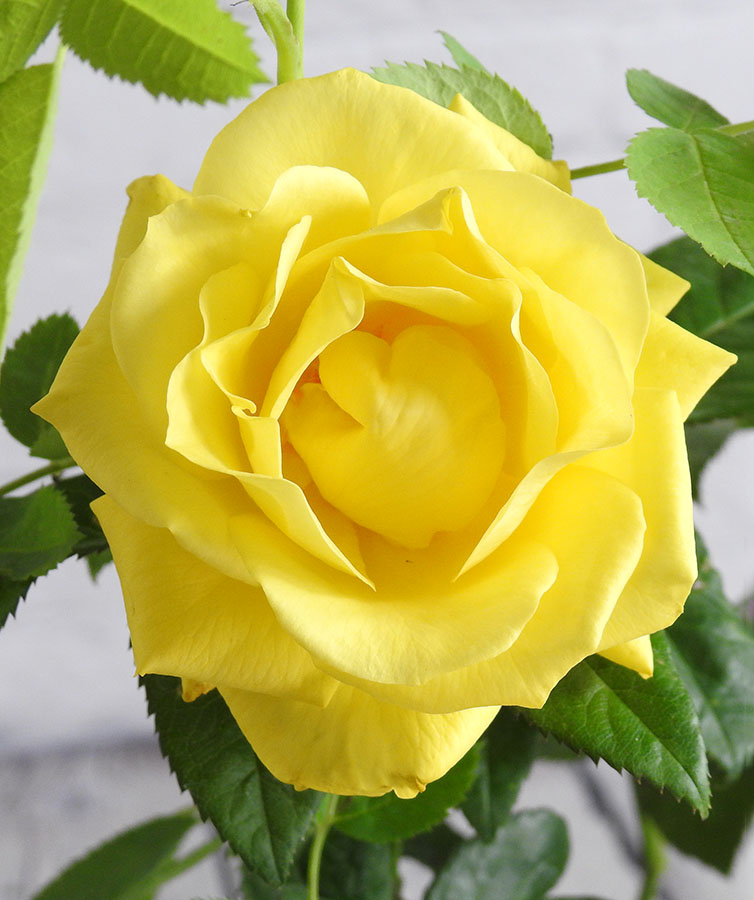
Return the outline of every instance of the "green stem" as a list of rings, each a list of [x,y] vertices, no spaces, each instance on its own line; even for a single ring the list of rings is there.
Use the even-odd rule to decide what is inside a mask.
[[[337,795],[326,795],[319,809],[316,820],[315,831],[310,850],[308,865],[308,900],[319,900],[319,880],[322,855],[326,839],[330,829],[336,817],[338,803],[341,798]]]
[[[576,179],[620,170],[625,168],[625,159],[621,158],[616,160],[598,164],[590,165],[571,170],[570,176],[572,180]]]
[[[620,170],[625,168],[625,159],[616,159],[608,162],[590,165],[571,170],[570,176],[571,180]],[[754,120],[744,122],[731,124],[712,129],[718,132],[731,136],[735,136],[748,133],[754,131]]]
[[[288,9],[294,20],[288,18],[278,0],[251,0],[262,26],[275,45],[278,57],[277,78],[279,84],[303,77],[303,34],[304,0],[289,0]]]
[[[641,825],[644,844],[643,851],[644,858],[645,876],[640,895],[638,900],[655,900],[661,876],[666,866],[665,847],[665,839],[654,821],[642,814],[641,819]]]
[[[30,472],[25,475],[0,486],[0,496],[10,493],[23,486],[48,475],[51,475],[73,466],[77,465],[75,461],[72,457],[68,456],[52,461],[48,464]]]

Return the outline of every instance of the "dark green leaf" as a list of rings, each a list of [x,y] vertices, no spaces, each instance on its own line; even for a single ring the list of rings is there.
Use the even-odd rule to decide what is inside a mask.
[[[282,886],[272,886],[251,871],[245,870],[242,876],[242,896],[248,900],[307,900],[308,894],[304,881],[290,882]],[[329,899],[320,892],[320,900],[327,900]]]
[[[488,119],[506,129],[532,148],[542,157],[550,159],[552,155],[552,142],[539,114],[517,90],[509,85],[498,76],[466,66],[459,70],[452,67],[427,62],[425,66],[409,63],[402,65],[387,63],[385,67],[375,69],[371,75],[379,81],[408,88],[446,108],[459,92]]]
[[[421,833],[410,838],[403,844],[402,853],[419,861],[433,870],[438,871],[446,864],[452,853],[456,851],[464,841],[460,835],[445,824],[434,827],[430,832]]]
[[[573,748],[587,754],[595,760],[602,758],[617,770],[626,769],[639,779],[648,779],[660,787],[666,787],[704,815],[709,807],[709,785],[704,744],[694,706],[672,663],[666,638],[661,632],[652,636],[655,664],[654,677],[645,680],[634,672],[598,656],[590,657],[577,666],[558,684],[541,710],[525,710],[526,714],[536,725]]]
[[[451,54],[454,61],[459,69],[466,67],[473,68],[491,75],[484,65],[461,44],[458,40],[448,33],[441,30],[440,33],[442,35],[444,44]]]
[[[708,422],[685,422],[685,432],[692,486],[693,497],[698,499],[700,478],[708,462],[714,458],[737,427],[735,420],[731,419],[715,419]]]
[[[71,866],[33,898],[33,900],[132,900],[152,900],[159,885],[176,875],[179,861],[173,860],[173,855],[185,834],[198,823],[192,812],[182,812],[175,815],[152,820],[123,833],[102,845]]]
[[[15,616],[18,605],[21,600],[25,598],[28,591],[34,580],[33,578],[18,580],[11,579],[4,575],[0,574],[0,629],[11,615]]]
[[[0,414],[7,429],[13,437],[28,447],[47,441],[58,451],[56,457],[44,454],[44,458],[61,458],[68,453],[58,433],[52,426],[30,411],[30,407],[48,392],[60,365],[78,332],[78,325],[69,315],[56,315],[37,321],[31,329],[20,336],[6,355],[0,374]],[[56,439],[60,446],[54,447]]]
[[[328,836],[323,855],[320,879],[321,892],[326,896],[336,897],[340,900],[393,900],[396,877],[396,863],[391,847],[383,844],[364,843],[332,831]]]
[[[65,500],[53,486],[46,486],[27,496],[0,498],[0,573],[15,581],[44,574],[70,555],[80,537],[72,514]]]
[[[555,884],[564,869],[568,854],[568,838],[565,823],[551,811],[542,809],[522,812],[513,816],[498,831],[492,844],[477,840],[465,843],[435,880],[427,896],[427,900],[459,900],[464,897],[479,900],[541,900],[547,890]]]
[[[54,25],[64,0],[5,0],[0,5],[0,82],[5,80],[15,72],[23,68],[29,58],[43,41]]]
[[[247,97],[252,84],[268,80],[258,67],[258,60],[242,25],[218,8],[214,0],[192,0],[189,11],[184,0],[68,0],[62,14],[61,29],[63,38],[77,54],[98,69],[132,82],[140,82],[155,96],[164,93],[178,100],[188,99],[200,103],[209,100],[226,102],[230,97]]]
[[[461,806],[470,823],[484,841],[492,840],[498,828],[507,818],[516,799],[521,784],[527,775],[533,760],[537,734],[526,722],[509,709],[503,708],[490,726],[480,744],[481,749],[478,776]]]
[[[258,759],[233,719],[219,693],[213,690],[189,704],[181,700],[180,679],[155,675],[143,677],[150,713],[154,716],[163,755],[168,759],[181,787],[190,792],[202,816],[211,820],[221,837],[227,841],[248,867],[273,885],[286,880],[302,840],[308,829],[322,795],[312,791],[299,792],[275,779]]]
[[[94,578],[101,568],[112,560],[109,546],[96,517],[92,511],[90,504],[103,493],[87,476],[83,474],[57,480],[54,485],[64,496],[72,512],[81,537],[73,551],[80,557],[86,557],[91,576]]]
[[[665,124],[690,132],[700,129],[717,127],[728,124],[728,120],[701,98],[651,73],[645,69],[629,69],[626,74],[626,80],[629,93],[638,106],[651,116]]]
[[[474,747],[442,778],[428,784],[424,792],[410,800],[400,799],[393,793],[377,798],[355,797],[351,799],[349,805],[337,818],[335,827],[352,837],[362,840],[380,843],[403,839],[427,830],[444,820],[450,808],[459,805],[466,795],[476,775],[479,759],[479,749]]]
[[[59,53],[54,64],[35,66],[19,71],[0,84],[0,349],[3,342],[13,301],[21,275],[23,260],[28,248],[39,195],[43,182],[52,141],[59,78],[63,55]]]
[[[691,284],[691,289],[670,314],[670,318],[686,329],[739,355],[738,361],[705,395],[690,416],[692,423],[731,418],[741,426],[754,426],[754,277],[735,268],[720,266],[689,238],[682,237],[656,249],[650,255],[653,260],[687,279]]]
[[[754,275],[754,146],[735,137],[710,130],[700,130],[691,134],[675,128],[653,128],[638,134],[629,145],[626,161],[629,175],[636,183],[637,192],[665,215],[672,224],[679,226],[722,264],[730,263]]]
[[[713,794],[710,816],[704,821],[668,796],[660,794],[649,785],[637,786],[637,795],[642,812],[651,817],[668,840],[681,851],[698,859],[726,874],[730,872],[737,851],[754,815],[754,765],[743,771],[737,780],[732,783],[713,777],[712,786]]]
[[[684,613],[667,632],[674,662],[695,704],[708,753],[729,777],[736,777],[754,757],[754,632],[724,596],[719,575],[710,565],[702,549],[699,578],[687,601]]]

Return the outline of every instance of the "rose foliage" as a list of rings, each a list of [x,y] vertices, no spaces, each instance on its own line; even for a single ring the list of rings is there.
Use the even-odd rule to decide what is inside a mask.
[[[122,583],[138,671],[182,676],[187,701],[216,686],[262,762],[282,781],[335,793],[412,797],[461,758],[504,704],[538,707],[572,666],[596,651],[648,677],[652,671],[651,634],[676,620],[696,575],[684,418],[734,358],[665,318],[688,285],[615,238],[598,211],[571,196],[566,165],[545,161],[458,96],[447,110],[411,92],[350,70],[273,87],[216,136],[190,192],[157,175],[133,183],[108,288],[37,410],[59,428],[73,456],[106,494],[93,505],[111,544]]]

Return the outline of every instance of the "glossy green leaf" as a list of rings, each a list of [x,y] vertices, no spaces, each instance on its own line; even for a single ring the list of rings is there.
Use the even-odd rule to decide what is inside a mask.
[[[76,527],[73,516],[64,498],[53,486],[46,486],[27,496],[0,498],[0,574],[14,580],[21,580],[44,574],[70,555],[81,536]]]
[[[29,58],[44,40],[54,25],[63,4],[63,0],[4,0],[0,5],[0,82],[6,79],[15,72],[23,68]]]
[[[754,766],[750,766],[733,783],[713,777],[712,786],[712,804],[709,818],[702,820],[687,808],[666,795],[662,795],[648,785],[637,786],[637,795],[641,811],[653,820],[667,840],[683,852],[697,858],[725,874],[729,874],[737,852],[752,820],[754,813]]]
[[[74,863],[32,899],[35,900],[137,900],[152,900],[161,884],[177,875],[184,867],[173,856],[179,844],[188,831],[198,823],[192,812],[182,812],[172,816],[155,819],[123,833],[92,851],[89,855]]]
[[[39,196],[43,183],[52,142],[54,118],[63,53],[59,52],[55,63],[31,67],[17,72],[0,84],[0,352],[2,347],[13,302],[21,276],[23,261],[28,248]]]
[[[665,215],[671,223],[680,227],[722,264],[730,263],[754,275],[754,146],[745,140],[710,130],[701,130],[689,133],[676,128],[653,128],[638,134],[629,145],[626,160],[629,175],[636,183],[637,193]]]
[[[11,615],[15,616],[18,605],[21,600],[25,599],[27,593],[34,580],[33,578],[18,580],[11,579],[7,576],[0,574],[0,627],[1,629]]]
[[[95,68],[132,82],[141,82],[155,97],[163,93],[178,100],[188,99],[200,103],[210,100],[225,102],[230,98],[248,96],[252,84],[268,80],[258,67],[258,59],[243,26],[226,12],[220,10],[214,0],[193,0],[188,8],[184,0],[67,0],[61,20],[62,37],[72,49]]]
[[[47,393],[62,361],[79,330],[75,321],[67,314],[59,315],[55,314],[45,319],[37,321],[31,329],[20,336],[6,355],[0,374],[0,414],[9,434],[38,454],[40,447],[46,451],[42,457],[52,459],[66,457],[67,451],[61,437],[51,425],[30,411],[30,406]]]
[[[162,751],[183,789],[189,790],[202,816],[211,820],[218,832],[250,869],[272,884],[279,884],[286,880],[301,842],[309,827],[321,795],[311,791],[299,792],[275,779],[258,759],[233,719],[219,693],[213,690],[189,704],[182,701],[180,679],[149,674],[141,680],[146,689],[149,711],[154,717]]]
[[[738,362],[706,393],[688,420],[693,423],[733,418],[739,426],[754,426],[754,277],[735,268],[720,266],[689,238],[682,237],[656,249],[650,255],[653,260],[687,279],[691,284],[691,289],[670,314],[670,318],[686,329],[738,355]]]
[[[406,840],[402,846],[402,854],[414,858],[434,871],[438,871],[445,866],[449,858],[465,841],[460,835],[445,824],[440,824],[428,832],[421,833]]]
[[[728,124],[728,120],[703,99],[653,74],[645,69],[629,69],[626,74],[627,88],[632,99],[649,115],[667,125],[689,132],[706,128],[715,128]]]
[[[666,788],[704,815],[709,810],[709,783],[704,745],[696,712],[689,696],[673,665],[665,636],[661,632],[652,636],[656,672],[651,679],[643,679],[634,672],[598,656],[589,657],[568,673],[555,688],[542,709],[524,711],[533,723],[573,748],[595,759],[602,758],[617,770],[626,769],[639,779],[648,779],[658,786]]]
[[[487,74],[491,74],[481,62],[472,54],[454,37],[448,33],[442,30],[438,33],[442,34],[444,44],[449,51],[456,65],[460,69],[467,67],[476,69]]]
[[[696,707],[708,755],[716,761],[728,777],[736,777],[754,758],[754,630],[725,598],[720,578],[701,549],[699,578],[687,601],[684,613],[666,633],[675,665]]]
[[[396,875],[394,854],[390,845],[360,842],[335,831],[331,831],[326,842],[322,860],[320,879],[320,893],[325,896],[347,900],[393,900],[395,893]]]
[[[519,789],[533,762],[537,733],[525,720],[509,709],[503,708],[486,732],[480,743],[480,760],[477,778],[461,806],[470,823],[484,841],[492,841],[498,828],[507,818],[517,797]]]
[[[423,792],[411,800],[399,799],[393,792],[377,798],[354,797],[336,819],[335,828],[354,838],[381,843],[404,839],[429,829],[443,821],[450,809],[460,804],[466,795],[476,775],[479,763],[479,750],[474,746],[444,777],[429,784]]]
[[[548,159],[552,157],[552,144],[550,136],[539,114],[521,94],[498,76],[466,66],[459,69],[426,61],[425,66],[409,63],[402,65],[387,63],[385,67],[374,69],[371,75],[379,81],[408,88],[441,105],[447,107],[458,93],[462,94],[471,104],[490,120],[509,131],[532,148],[541,156]]]
[[[546,891],[556,883],[564,868],[568,857],[568,837],[565,822],[547,809],[521,812],[513,816],[498,831],[493,842],[487,843],[477,840],[464,843],[432,885],[427,895],[427,900],[459,900],[464,897],[479,900],[542,900]]]

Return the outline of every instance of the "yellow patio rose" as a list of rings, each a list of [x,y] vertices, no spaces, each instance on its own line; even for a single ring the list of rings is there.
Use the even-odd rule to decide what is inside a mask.
[[[353,70],[273,87],[215,138],[190,193],[158,175],[133,183],[109,286],[37,411],[60,429],[72,454],[106,494],[93,505],[109,539],[121,578],[138,671],[182,676],[187,699],[216,686],[259,757],[283,782],[336,793],[411,797],[449,769],[479,737],[503,703],[539,707],[569,668],[596,651],[647,676],[653,670],[649,634],[675,621],[695,577],[691,497],[682,422],[699,398],[734,358],[665,319],[688,285],[614,238],[599,212],[570,195],[566,166],[546,161],[458,98],[449,110]]]

